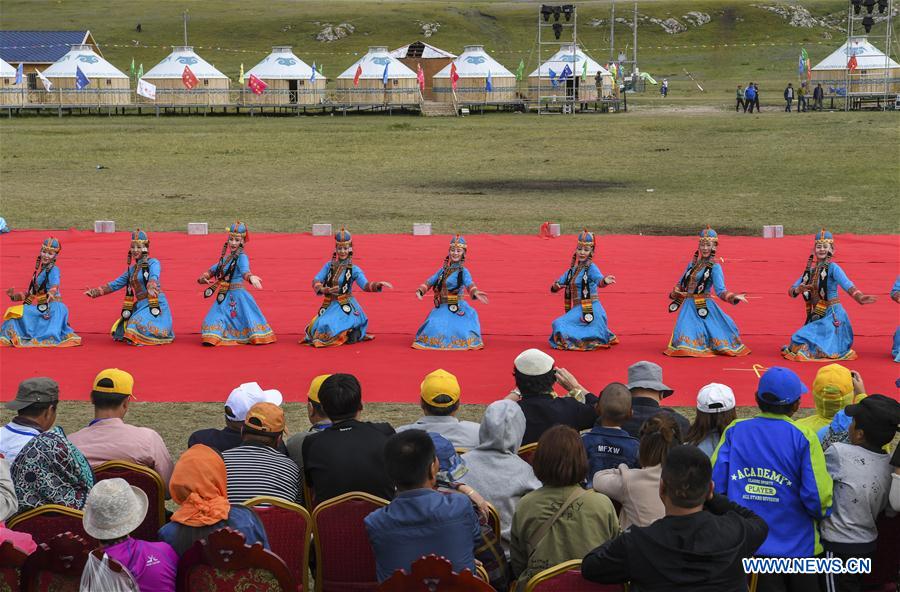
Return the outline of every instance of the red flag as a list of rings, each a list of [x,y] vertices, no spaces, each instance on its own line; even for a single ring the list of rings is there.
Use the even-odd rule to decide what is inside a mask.
[[[249,78],[248,87],[257,95],[261,95],[265,91],[268,86],[268,84],[259,78],[255,74],[251,74]]]
[[[451,65],[450,75],[451,85],[455,92],[457,86],[457,82],[460,78],[457,72],[455,61]]]
[[[184,85],[188,90],[192,90],[199,83],[197,78],[187,65],[186,65],[182,74],[182,81]]]
[[[420,62],[417,66],[417,78],[420,89],[420,91],[424,93],[425,89],[425,80],[424,73],[422,69]]]
[[[355,87],[359,85],[359,80],[363,72],[361,65],[358,65],[357,69],[355,73],[353,83]]]
[[[857,59],[855,55],[854,55],[852,56],[851,56],[847,64],[847,69],[851,72],[854,70],[858,67]]]

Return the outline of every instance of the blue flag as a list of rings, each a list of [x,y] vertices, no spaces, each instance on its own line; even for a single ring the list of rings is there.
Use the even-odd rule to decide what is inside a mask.
[[[80,67],[76,66],[76,77],[75,75],[76,82],[76,86],[77,90],[82,90],[90,84],[90,79],[81,71]]]
[[[486,83],[485,88],[487,92],[492,92],[493,89],[492,84],[492,76],[490,70],[489,71],[486,79]]]
[[[385,65],[382,78],[383,85],[387,86],[388,82],[388,73],[389,63],[391,62],[386,62]]]
[[[15,85],[19,85],[22,84],[23,78],[23,64],[21,63],[20,62],[16,71]]]
[[[559,85],[558,84],[556,80],[557,75],[554,71],[553,69],[548,67],[550,78],[551,83],[554,88],[555,88]]]
[[[317,71],[316,70],[316,66],[315,61],[312,67],[312,70],[310,78],[310,82],[315,82],[316,78]]]
[[[572,76],[572,71],[567,63],[559,76],[559,79],[562,80],[566,79]]]

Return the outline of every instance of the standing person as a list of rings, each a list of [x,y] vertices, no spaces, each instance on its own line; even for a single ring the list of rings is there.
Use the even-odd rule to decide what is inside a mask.
[[[35,437],[52,428],[56,420],[59,401],[59,384],[49,377],[34,377],[22,381],[18,386],[15,398],[3,405],[7,409],[17,413],[0,431],[0,455],[6,458],[11,466],[22,448]]]
[[[200,276],[197,282],[208,287],[203,291],[205,299],[215,295],[215,299],[201,326],[202,343],[209,346],[250,344],[258,345],[276,342],[275,335],[251,294],[245,288],[245,281],[257,289],[262,289],[261,278],[251,273],[249,259],[243,249],[249,240],[249,231],[246,225],[238,220],[229,227],[229,234],[222,248],[218,262]]]
[[[798,101],[797,112],[804,111],[802,112],[807,112],[808,106],[808,97],[809,91],[806,82],[803,82],[798,92]]]
[[[700,234],[699,245],[680,280],[670,294],[669,312],[679,312],[667,349],[662,353],[675,357],[711,357],[715,355],[736,356],[746,356],[751,352],[742,342],[736,324],[712,299],[713,293],[722,300],[733,305],[748,302],[746,294],[729,292],[726,288],[722,268],[716,260],[718,234],[708,226]]]
[[[743,108],[746,112],[746,108],[744,104],[744,90],[742,85],[738,84],[736,90],[736,112],[738,112]]]
[[[823,229],[814,236],[814,247],[803,273],[792,285],[788,293],[793,298],[802,295],[805,302],[806,317],[804,326],[792,335],[790,343],[782,348],[782,357],[792,361],[854,360],[858,357],[852,347],[854,336],[850,320],[838,297],[838,287],[842,288],[858,303],[862,305],[873,303],[878,299],[874,296],[861,293],[837,263],[832,262],[834,251],[834,239],[832,233]]]
[[[744,106],[743,108],[745,113],[749,111],[751,114],[755,103],[756,93],[753,83],[751,81],[747,86],[744,92]]]
[[[795,97],[795,92],[793,88],[792,83],[788,83],[788,84],[783,93],[784,99],[786,103],[785,112],[791,112],[792,103]],[[799,112],[799,106],[798,109]]]
[[[461,390],[456,376],[439,368],[428,374],[420,384],[420,406],[424,415],[413,423],[398,427],[398,432],[410,429],[418,429],[442,435],[456,447],[469,449],[479,445],[479,424],[475,422],[460,420],[455,417],[459,410]]]
[[[736,418],[736,403],[734,394],[731,388],[723,384],[711,383],[701,388],[697,396],[697,412],[694,420],[685,436],[684,443],[696,446],[705,453],[708,457],[712,456],[725,430]]]
[[[487,294],[478,289],[465,265],[467,246],[466,239],[457,234],[450,242],[449,250],[442,267],[416,289],[416,296],[420,301],[430,288],[433,292],[433,301],[434,307],[416,333],[412,347],[418,349],[447,350],[472,350],[484,348],[478,315],[475,309],[465,301],[464,292],[468,293],[472,300],[488,304]]]
[[[760,108],[760,92],[759,88],[758,83],[753,83],[754,91],[754,96],[753,103],[756,109],[757,113],[759,113],[761,109]]]
[[[305,336],[300,342],[317,347],[331,347],[373,339],[375,337],[367,333],[368,318],[352,294],[352,289],[354,281],[365,292],[380,292],[385,288],[394,288],[388,281],[369,282],[361,268],[353,264],[353,250],[351,234],[343,228],[335,234],[335,248],[330,261],[325,264],[313,280],[313,288],[316,294],[325,296],[316,316],[306,325]]]
[[[661,85],[660,90],[661,94],[663,98],[666,98],[668,94],[668,82],[667,78],[664,78]]]
[[[813,96],[814,102],[813,109],[821,112],[823,108],[824,90],[822,87],[821,83],[817,83],[816,87],[813,91]]]
[[[43,241],[28,288],[25,292],[16,292],[13,287],[9,287],[6,292],[11,301],[24,303],[7,308],[0,329],[0,346],[23,347],[73,347],[81,344],[81,339],[68,324],[68,310],[62,299],[60,291],[61,273],[56,263],[61,247],[58,239],[50,237]]]
[[[127,257],[127,268],[118,278],[97,288],[88,289],[84,293],[93,299],[125,288],[125,297],[120,316],[111,328],[111,335],[115,341],[120,341],[135,345],[162,345],[170,343],[175,339],[171,311],[160,284],[161,266],[158,260],[149,256],[150,239],[146,233],[138,229],[131,234],[131,242]]]
[[[604,275],[593,261],[595,249],[595,235],[585,230],[578,235],[576,250],[572,256],[570,266],[550,288],[552,294],[564,290],[564,314],[553,321],[549,342],[552,347],[562,350],[589,351],[608,348],[618,343],[618,339],[608,327],[606,313],[599,301],[598,290],[617,282],[614,275]]]

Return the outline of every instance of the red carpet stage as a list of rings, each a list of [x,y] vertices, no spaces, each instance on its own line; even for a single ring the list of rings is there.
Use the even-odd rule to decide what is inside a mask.
[[[487,348],[472,352],[437,352],[413,350],[410,345],[417,329],[430,310],[430,295],[420,302],[413,293],[417,286],[440,266],[447,249],[448,236],[356,235],[354,261],[373,280],[390,280],[396,289],[380,294],[357,294],[369,318],[374,341],[320,351],[297,343],[320,301],[311,291],[311,278],[331,255],[333,240],[305,235],[253,234],[246,251],[265,288],[253,294],[279,338],[273,345],[210,348],[200,345],[199,326],[212,300],[205,300],[195,279],[217,259],[225,235],[194,236],[178,233],[151,233],[151,255],[162,262],[162,285],[174,314],[176,339],[173,345],[139,348],[113,342],[107,332],[119,313],[125,291],[92,301],[80,292],[116,278],[124,269],[129,241],[127,233],[105,234],[77,231],[18,231],[0,237],[0,288],[26,289],[41,240],[51,233],[61,240],[62,291],[73,328],[84,338],[81,348],[0,350],[0,399],[9,400],[21,379],[44,374],[60,381],[63,399],[87,399],[92,378],[102,368],[116,366],[136,375],[136,396],[143,401],[222,401],[237,384],[251,380],[282,391],[289,402],[302,400],[311,377],[319,373],[352,372],[362,380],[364,401],[416,402],[421,377],[438,366],[458,375],[465,403],[487,403],[505,395],[512,386],[512,359],[526,347],[544,348],[592,390],[625,378],[627,365],[644,358],[662,365],[666,382],[676,390],[670,404],[693,405],[698,388],[713,380],[733,386],[740,405],[752,405],[756,379],[752,366],[790,365],[810,384],[819,365],[784,362],[778,351],[804,319],[802,300],[787,297],[787,288],[801,273],[812,246],[812,236],[795,236],[777,239],[722,236],[719,249],[729,289],[751,295],[750,305],[723,305],[736,322],[753,354],[742,358],[672,359],[662,355],[676,317],[667,312],[667,296],[694,251],[697,239],[686,237],[600,236],[595,260],[604,273],[616,275],[617,284],[601,291],[601,301],[621,342],[611,350],[592,352],[556,352],[546,343],[551,320],[563,312],[562,295],[550,295],[548,286],[566,270],[576,241],[573,236],[545,240],[534,236],[470,235],[467,263],[479,287],[490,295],[490,305],[477,304]],[[900,319],[900,306],[887,297],[900,264],[900,236],[837,236],[835,258],[860,289],[880,297],[875,305],[861,306],[841,294],[855,329],[858,360],[847,364],[862,374],[869,391],[895,395],[900,366],[890,359],[891,337]]]

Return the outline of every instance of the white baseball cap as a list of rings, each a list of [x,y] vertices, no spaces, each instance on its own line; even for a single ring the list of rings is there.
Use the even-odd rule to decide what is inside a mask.
[[[284,400],[281,392],[275,389],[263,390],[258,383],[253,382],[242,384],[231,392],[225,403],[225,415],[228,420],[237,421],[244,421],[248,412],[253,405],[264,402],[274,404],[280,406]]]
[[[517,356],[514,361],[515,368],[524,375],[531,376],[538,376],[546,374],[552,370],[555,362],[551,356],[540,350],[532,348],[524,351]]]
[[[736,404],[734,394],[731,388],[726,385],[715,383],[710,383],[700,389],[697,398],[697,410],[709,413],[720,413],[734,409]]]

